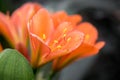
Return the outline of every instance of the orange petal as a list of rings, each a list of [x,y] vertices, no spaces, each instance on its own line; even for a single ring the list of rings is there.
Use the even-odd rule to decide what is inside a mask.
[[[64,21],[67,17],[67,13],[64,11],[60,11],[55,13],[54,12],[53,17],[57,20],[60,21]],[[59,19],[60,20],[58,20],[58,19]]]
[[[67,18],[67,13],[64,11],[59,11],[53,14],[53,16],[57,17],[55,18],[60,18],[60,20],[64,20],[65,18],[66,16]]]
[[[80,49],[79,58],[81,58],[91,56],[97,54],[99,51],[99,49],[93,45],[84,43],[84,44],[80,46],[82,47],[78,49]]]
[[[95,44],[96,49],[97,48],[100,49],[104,47],[105,43],[104,41],[101,41]]]
[[[11,22],[9,18],[9,16],[5,16],[4,14],[0,12],[0,34],[3,34],[8,40],[8,42],[9,40],[14,47],[16,42],[17,43],[19,41],[17,35],[17,33],[14,26]]]
[[[84,37],[84,34],[81,32],[75,31],[73,31],[69,33],[68,34],[65,38],[65,44],[63,44],[62,50],[67,50],[67,52],[70,52],[79,47],[83,41]]]
[[[37,12],[39,8],[40,10],[41,6],[39,4],[35,3],[33,3],[29,2],[25,4],[19,8],[12,14],[11,19],[11,20],[15,26],[16,29],[18,33],[16,33],[20,35],[18,35],[20,40],[25,44],[26,44],[26,39],[28,35],[27,30],[27,23],[36,12],[36,10]]]
[[[83,40],[84,34],[80,32],[77,31],[73,31],[67,34],[66,37],[61,40],[61,43],[58,44],[58,46],[55,46],[53,47],[53,52],[48,56],[48,58],[52,58],[53,59],[53,58],[56,58],[65,55],[76,49],[82,43]],[[58,46],[59,46],[59,47]],[[55,49],[55,50],[54,50]]]
[[[101,48],[105,45],[105,42],[103,41],[101,41],[99,42],[94,45],[84,43],[81,45],[82,46],[78,48],[80,51],[78,59],[81,58],[82,58],[94,55],[98,53]],[[76,51],[77,51],[77,50],[76,49]],[[74,52],[73,51],[73,53],[74,53]]]
[[[25,15],[25,20],[27,21],[32,18],[32,17],[38,10],[42,8],[42,6],[40,4],[31,2],[27,2],[29,3],[26,3],[21,7],[17,10],[15,11],[19,13],[20,11],[22,15],[23,14],[24,17]],[[13,15],[14,15],[14,14],[13,13]]]
[[[51,18],[47,10],[43,9],[40,9],[33,17],[31,21],[30,20],[29,28],[31,33],[35,34],[45,41],[46,41],[51,37],[51,33],[52,33],[54,28],[53,27],[53,23]]]
[[[12,14],[11,19],[14,24],[16,27],[21,27],[19,28],[24,27],[26,26],[26,22],[30,21],[29,20],[30,18],[31,20],[31,18],[41,7],[39,4],[35,3],[27,2],[29,3],[27,3],[23,5],[19,8]]]
[[[55,28],[58,27],[59,24],[66,21],[71,23],[75,25],[81,21],[82,19],[83,18],[79,15],[70,15],[70,16],[64,11],[60,11],[54,14],[52,15],[54,16],[52,16]]]
[[[30,40],[32,52],[30,53],[32,53],[31,56],[31,63],[33,67],[37,67],[42,65],[42,64],[46,63],[44,60],[44,59],[50,52],[50,50],[48,46],[44,44],[46,43],[42,42],[42,41],[37,35],[30,33]]]
[[[61,11],[57,12],[54,14],[52,16],[54,24],[54,26],[55,28],[59,26],[58,25],[67,19],[67,13],[64,11]]]
[[[82,17],[79,15],[70,15],[68,18],[68,22],[69,20],[72,24],[76,25],[76,24],[81,22],[82,21]]]
[[[50,44],[52,44],[54,40],[57,40],[61,38],[62,37],[66,36],[67,33],[73,30],[73,28],[71,24],[67,22],[64,22],[60,24],[52,35],[51,37],[51,41]]]
[[[98,53],[101,48],[105,45],[105,42],[103,41],[101,41],[99,42],[94,45],[92,45],[84,43],[77,48],[77,49],[70,53],[59,58],[54,60],[53,63],[53,70],[59,70],[70,64],[75,61],[82,58],[94,55]]]
[[[95,27],[91,24],[87,22],[85,22],[78,25],[80,26],[76,26],[78,27],[76,28],[85,34],[85,42],[87,42],[93,44],[94,44],[98,37],[98,33]]]
[[[62,57],[60,62],[59,65],[60,63],[59,68],[67,65],[75,61],[75,60],[79,60],[78,59],[90,56],[94,55],[99,52],[99,49],[95,46],[90,44],[82,43],[78,48],[69,54],[64,56],[65,57]],[[102,47],[103,45],[104,44],[100,42],[99,44],[98,42],[98,46],[100,44]]]

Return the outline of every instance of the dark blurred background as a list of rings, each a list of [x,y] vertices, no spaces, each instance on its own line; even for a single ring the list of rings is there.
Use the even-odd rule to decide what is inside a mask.
[[[120,0],[0,0],[0,11],[4,12],[5,14],[8,10],[11,13],[18,7],[22,5],[24,3],[29,1],[38,2],[48,9],[49,11],[54,12],[60,10],[64,10],[68,12],[70,14],[79,14],[83,16],[83,21],[88,21],[94,25],[98,29],[99,35],[99,39],[97,40],[104,40],[106,43],[105,47],[102,49],[98,55],[83,59],[80,60],[70,65],[63,70],[62,69],[61,75],[59,80],[120,80],[120,51],[119,53],[120,47],[120,6]],[[0,37],[0,42],[5,42],[3,37]],[[7,45],[4,47],[8,47],[8,45],[4,43],[1,43]]]

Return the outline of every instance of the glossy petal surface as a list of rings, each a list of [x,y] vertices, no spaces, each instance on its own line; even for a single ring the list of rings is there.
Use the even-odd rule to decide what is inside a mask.
[[[96,28],[91,24],[87,22],[84,22],[80,24],[77,26],[77,29],[85,34],[85,38],[84,42],[92,44],[94,44],[98,37],[98,33]]]
[[[44,41],[46,42],[49,38],[50,37],[52,32],[54,28],[53,27],[52,19],[51,19],[49,14],[47,10],[43,9],[40,9],[34,16],[30,22],[29,26],[30,25],[29,29],[30,27],[30,32],[37,35],[38,36]]]
[[[45,63],[44,59],[48,54],[49,56],[50,51],[49,47],[46,45],[45,44],[39,37],[31,33],[30,32],[30,36],[31,46],[32,47],[31,50],[32,48],[31,53],[31,63],[33,67],[38,67],[40,65]]]

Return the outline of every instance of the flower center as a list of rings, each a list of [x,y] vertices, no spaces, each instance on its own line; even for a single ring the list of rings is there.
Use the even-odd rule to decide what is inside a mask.
[[[65,49],[65,43],[66,45],[69,41],[70,43],[70,40],[73,38],[69,37],[67,38],[63,35],[64,36],[57,40],[54,40],[50,47],[52,52],[57,50],[62,49],[62,50]]]

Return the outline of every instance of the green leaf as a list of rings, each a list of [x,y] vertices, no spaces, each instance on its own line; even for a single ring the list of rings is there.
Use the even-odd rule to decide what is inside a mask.
[[[33,72],[31,67],[27,60],[23,57],[25,56],[23,56],[16,50],[12,49],[8,49],[4,50],[4,51],[0,53],[0,80],[33,80],[34,78]]]

